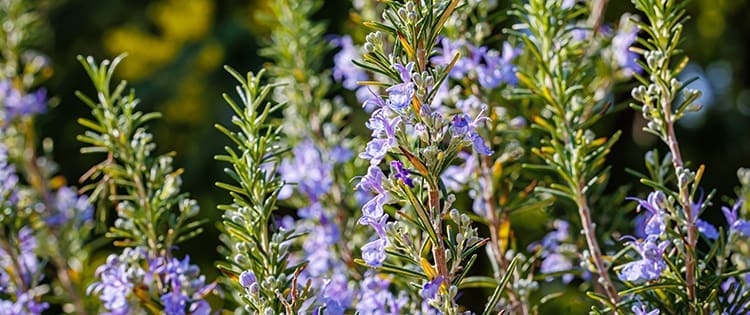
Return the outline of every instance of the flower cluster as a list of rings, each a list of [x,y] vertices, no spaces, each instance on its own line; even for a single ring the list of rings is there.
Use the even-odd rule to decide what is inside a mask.
[[[492,89],[504,84],[514,86],[517,84],[516,67],[512,62],[522,51],[519,47],[514,47],[508,42],[503,42],[502,52],[483,46],[478,47],[462,39],[453,41],[446,37],[441,38],[441,47],[437,49],[438,54],[431,58],[431,62],[437,65],[446,67],[452,63],[457,54],[464,57],[458,58],[449,73],[451,78],[459,80],[467,76],[476,77],[477,82],[483,87],[488,89]]]
[[[387,243],[387,239],[385,233],[385,225],[389,216],[384,212],[384,205],[389,201],[390,195],[383,186],[385,180],[385,176],[381,169],[375,165],[371,165],[368,169],[368,173],[362,177],[356,188],[377,194],[364,204],[362,208],[362,216],[358,222],[363,225],[368,225],[375,229],[378,238],[371,241],[362,247],[362,256],[364,260],[369,266],[376,267],[381,266],[386,257],[385,247]]]
[[[9,205],[15,204],[18,200],[17,193],[17,185],[19,181],[18,177],[16,173],[16,169],[8,160],[8,150],[7,146],[0,144],[0,199],[4,204]]]
[[[354,45],[350,36],[345,35],[340,37],[335,37],[330,41],[336,46],[342,49],[334,55],[333,77],[336,81],[341,82],[344,88],[351,91],[355,91],[359,102],[365,102],[371,94],[365,86],[361,86],[357,83],[368,79],[367,72],[354,64],[352,60],[357,60],[361,53],[358,48]]]
[[[3,115],[0,119],[4,124],[18,117],[29,116],[36,114],[44,113],[46,110],[47,99],[46,94],[46,90],[43,88],[29,94],[25,94],[20,90],[14,87],[11,81],[7,80],[2,80],[0,83],[0,104],[2,104],[2,111],[0,111]]]
[[[71,223],[75,226],[79,227],[85,223],[91,222],[93,219],[94,208],[89,201],[87,195],[79,195],[70,187],[65,186],[58,189],[55,194],[54,201],[54,207],[46,220],[46,223],[51,226],[59,226],[67,223]]]
[[[49,307],[48,303],[39,301],[38,291],[34,289],[40,280],[40,276],[43,266],[36,255],[38,244],[32,230],[28,227],[24,227],[19,230],[17,235],[2,240],[2,246],[0,246],[0,313],[7,314],[40,314]]]
[[[542,261],[539,271],[543,274],[555,274],[572,271],[573,270],[574,262],[572,258],[576,253],[575,245],[569,244],[570,235],[569,234],[569,222],[562,220],[556,220],[552,223],[555,229],[544,236],[540,242],[536,242],[529,245],[529,252],[539,248]],[[563,273],[562,278],[564,283],[568,283],[573,280],[574,275],[571,273]],[[553,277],[547,277],[547,281],[551,281]]]
[[[374,315],[379,314],[401,314],[403,310],[406,306],[409,298],[402,293],[397,296],[390,292],[389,287],[392,281],[388,278],[371,271],[365,273],[364,278],[361,283],[359,293],[357,297],[358,301],[356,307],[356,311],[360,314]]]
[[[121,255],[112,254],[108,257],[105,264],[98,267],[96,271],[97,281],[88,287],[87,292],[98,296],[107,311],[107,314],[128,314],[145,311],[143,307],[151,296],[158,299],[165,314],[174,315],[197,314],[210,314],[211,308],[204,297],[215,289],[215,284],[206,284],[205,277],[200,272],[197,266],[190,264],[189,257],[180,260],[161,256],[151,257],[144,248],[126,248]]]
[[[649,194],[648,198],[645,200],[634,198],[639,204],[638,208],[647,210],[643,231],[645,239],[641,241],[634,240],[629,242],[636,250],[641,259],[624,264],[619,275],[620,280],[638,283],[658,279],[662,272],[667,267],[663,257],[665,251],[670,242],[667,240],[662,240],[665,235],[666,229],[666,213],[663,209],[665,208],[666,198],[663,192],[656,191]]]

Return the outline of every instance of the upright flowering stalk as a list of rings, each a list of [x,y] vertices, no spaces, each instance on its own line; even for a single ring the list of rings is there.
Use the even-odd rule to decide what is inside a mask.
[[[279,195],[280,205],[285,208],[297,209],[297,219],[286,227],[305,235],[296,239],[290,248],[302,250],[289,256],[292,262],[310,261],[298,277],[303,283],[309,280],[311,294],[316,295],[316,307],[325,307],[325,314],[341,314],[351,306],[356,289],[350,278],[360,278],[359,270],[346,267],[352,265],[352,249],[360,246],[364,229],[356,228],[356,218],[353,214],[358,210],[359,204],[349,179],[363,169],[364,164],[353,161],[352,146],[359,141],[347,128],[350,110],[339,97],[330,100],[331,72],[323,67],[323,59],[333,48],[324,37],[325,23],[313,20],[313,16],[324,2],[319,0],[287,0],[273,2],[270,7],[275,24],[271,29],[270,42],[259,52],[273,61],[267,68],[277,82],[281,83],[272,96],[275,101],[285,104],[281,137],[292,149],[284,158],[278,170],[285,185]],[[334,58],[333,79],[344,80],[344,88],[353,88],[358,80],[366,79],[364,72],[350,74],[356,67],[347,56],[355,54],[353,43],[343,36],[338,42],[345,46]],[[360,88],[360,95],[368,96],[369,92]],[[284,217],[284,222],[292,222],[292,216]]]
[[[0,306],[5,307],[4,311],[19,313],[39,314],[50,306],[46,303],[40,302],[41,294],[36,293],[43,277],[43,264],[38,260],[37,253],[38,243],[33,230],[29,227],[30,215],[33,211],[31,205],[35,200],[23,196],[27,191],[19,186],[19,179],[14,166],[8,163],[7,147],[0,145],[0,194],[0,205],[3,210],[0,217]]]
[[[713,226],[698,217],[708,207],[711,194],[705,198],[702,190],[699,186],[704,170],[703,165],[692,171],[684,161],[675,130],[675,124],[685,113],[698,110],[702,107],[695,102],[702,92],[688,88],[678,78],[688,61],[688,57],[678,57],[681,53],[679,45],[686,16],[682,4],[672,1],[633,0],[635,6],[646,18],[645,22],[636,22],[646,35],[638,42],[644,47],[635,51],[643,55],[644,62],[638,62],[648,76],[636,76],[641,84],[632,90],[632,97],[637,103],[631,106],[641,111],[648,122],[643,129],[661,139],[670,152],[660,161],[655,150],[646,154],[646,164],[650,176],[643,176],[642,182],[663,192],[659,206],[668,227],[669,239],[673,239],[675,248],[666,260],[683,276],[676,278],[667,274],[645,277],[657,283],[678,281],[683,292],[667,291],[668,296],[675,296],[675,302],[667,304],[670,308],[685,310],[690,314],[702,314],[711,309],[718,312],[721,307],[706,307],[712,303],[723,304],[727,301],[717,301],[705,290],[721,290],[716,286],[726,277],[723,272],[733,266],[726,264],[723,257],[730,255],[732,248],[723,246],[724,238]],[[730,240],[749,232],[745,222],[737,216],[739,203],[732,209],[724,207],[723,212],[727,221]],[[710,255],[701,252],[699,244],[701,233],[711,247]],[[715,257],[717,261],[716,268],[711,271],[706,268],[706,264]],[[641,291],[643,295],[654,293],[665,294],[659,290]],[[636,248],[642,253],[650,243],[646,242]]]
[[[560,183],[551,183],[546,187],[536,187],[537,192],[547,193],[569,199],[575,203],[588,250],[585,262],[596,274],[595,286],[600,286],[598,292],[590,292],[589,296],[594,297],[609,307],[609,311],[618,312],[617,303],[619,298],[599,243],[592,217],[592,207],[588,192],[598,183],[606,178],[605,157],[619,136],[619,132],[608,138],[599,138],[589,129],[606,109],[602,100],[603,96],[598,94],[604,83],[595,80],[595,61],[590,49],[594,36],[577,36],[578,24],[588,11],[586,6],[579,5],[574,1],[555,1],[531,0],[528,4],[518,5],[513,13],[524,23],[516,26],[518,32],[513,31],[522,41],[531,61],[520,68],[518,76],[521,82],[523,94],[531,93],[540,106],[533,111],[530,120],[546,134],[539,147],[531,149],[533,153],[546,162],[544,166],[527,166],[531,168],[549,171],[559,176]]]
[[[227,154],[215,158],[232,164],[226,171],[234,183],[216,183],[220,187],[227,190],[232,197],[232,204],[219,206],[226,212],[222,215],[226,246],[225,253],[227,262],[220,264],[220,269],[229,276],[229,286],[241,310],[251,313],[268,314],[296,314],[313,310],[301,309],[309,296],[307,284],[297,281],[307,262],[289,264],[291,241],[301,236],[295,230],[278,221],[274,214],[277,207],[277,199],[284,184],[277,172],[282,154],[288,149],[280,143],[280,126],[270,119],[283,105],[267,100],[275,86],[261,84],[262,71],[257,76],[250,73],[244,77],[227,67],[228,72],[241,84],[237,89],[241,103],[237,102],[227,95],[223,96],[234,112],[232,122],[240,129],[235,131],[220,125],[215,126],[234,143],[234,148],[226,147]]]
[[[11,297],[0,308],[10,312],[25,312],[38,313],[48,306],[80,314],[88,313],[84,284],[89,281],[87,275],[92,272],[87,271],[89,254],[85,247],[93,227],[92,208],[85,195],[79,196],[73,187],[66,186],[63,178],[57,175],[57,165],[52,159],[52,140],[46,139],[40,144],[36,116],[48,112],[48,98],[45,88],[39,86],[52,74],[48,57],[34,50],[45,19],[35,2],[18,0],[0,2],[0,18],[4,25],[0,33],[0,143],[2,159],[3,204],[2,227],[4,271],[11,275],[22,275],[23,283],[16,277],[12,277],[16,290],[7,289],[2,298]],[[39,260],[38,264],[27,266],[12,264],[16,256],[18,250],[26,261]],[[44,294],[49,297],[49,303],[39,303],[39,295]],[[30,304],[22,310],[19,306],[25,303],[38,303],[35,307]],[[40,282],[50,286],[47,290],[37,286]],[[11,300],[15,300],[15,304],[10,305]]]
[[[358,157],[370,161],[368,172],[358,180],[357,188],[371,194],[369,199],[363,206],[359,224],[370,226],[376,234],[362,249],[362,263],[379,271],[393,273],[417,283],[421,290],[412,296],[423,301],[422,311],[454,314],[458,312],[456,294],[475,258],[473,252],[487,241],[479,238],[468,215],[451,207],[455,198],[452,192],[446,189],[441,176],[464,147],[472,147],[479,155],[492,155],[493,151],[486,139],[484,126],[489,121],[487,108],[473,112],[446,113],[436,101],[441,84],[446,81],[461,55],[455,54],[443,58],[451,62],[434,65],[429,57],[435,54],[441,30],[456,9],[460,1],[445,1],[438,3],[418,1],[408,1],[402,4],[391,2],[383,14],[383,21],[365,23],[376,31],[367,36],[362,67],[388,79],[383,82],[362,82],[369,86],[383,87],[384,94],[375,93],[368,102],[374,109],[366,125],[372,133],[372,138]],[[506,286],[507,276],[496,283],[498,290],[486,308],[492,311]],[[384,162],[389,166],[384,170],[381,166]]]
[[[686,88],[677,78],[686,63],[686,58],[677,64],[675,59],[679,53],[679,46],[685,15],[681,5],[673,1],[661,1],[635,0],[634,5],[646,16],[647,22],[640,24],[650,39],[639,41],[646,48],[642,52],[646,62],[643,66],[649,78],[639,78],[641,85],[633,89],[632,97],[639,103],[636,107],[641,110],[648,123],[644,130],[657,136],[666,144],[670,152],[674,175],[677,180],[674,194],[667,192],[670,196],[674,197],[679,206],[678,213],[674,213],[673,217],[682,233],[686,236],[678,251],[683,255],[685,287],[689,313],[696,314],[701,298],[696,292],[698,274],[696,249],[698,238],[697,220],[700,207],[695,208],[693,199],[703,172],[702,166],[697,170],[692,170],[685,166],[675,131],[675,123],[687,112],[699,110],[700,106],[693,102],[701,95],[699,91]]]
[[[172,157],[168,154],[155,156],[151,153],[156,147],[145,123],[159,117],[159,113],[143,113],[136,109],[138,102],[133,91],[124,95],[126,85],[123,81],[112,90],[111,81],[116,67],[124,56],[120,56],[111,61],[105,60],[99,65],[91,58],[78,58],[89,75],[97,92],[96,102],[81,93],[77,93],[78,97],[91,108],[94,121],[82,117],[78,122],[88,129],[78,140],[90,145],[81,149],[81,153],[105,153],[107,158],[94,166],[83,178],[95,181],[83,189],[92,191],[92,198],[99,200],[104,199],[113,202],[117,213],[114,226],[109,229],[108,236],[116,239],[115,244],[128,247],[123,253],[110,255],[106,264],[97,268],[96,275],[99,281],[89,286],[88,293],[97,295],[106,310],[115,314],[148,311],[170,314],[184,314],[191,312],[198,314],[208,314],[210,308],[204,298],[213,291],[214,285],[206,285],[196,266],[189,265],[189,258],[177,261],[171,254],[177,244],[200,233],[201,222],[193,220],[199,211],[197,202],[180,191],[182,169],[172,169]],[[100,211],[108,211],[105,201]]]
[[[530,193],[536,183],[525,176],[529,171],[520,167],[532,158],[521,144],[531,142],[534,134],[522,114],[527,111],[527,105],[509,99],[510,91],[518,84],[516,63],[524,58],[519,56],[523,50],[521,45],[512,43],[510,38],[496,44],[496,36],[489,33],[491,26],[499,21],[499,15],[490,13],[498,3],[483,1],[470,1],[457,8],[446,24],[445,36],[440,39],[436,52],[429,60],[436,67],[450,67],[449,76],[439,87],[432,104],[436,111],[461,113],[472,118],[485,109],[487,116],[493,118],[480,125],[481,132],[490,136],[486,139],[492,143],[494,154],[472,153],[464,151],[459,154],[458,165],[449,166],[442,175],[447,188],[457,192],[467,190],[473,200],[472,209],[478,217],[477,222],[488,226],[490,243],[486,248],[496,281],[500,281],[513,256],[526,259],[524,254],[518,251],[510,219],[511,213],[519,210],[537,211],[551,205],[553,197]],[[528,314],[532,308],[529,294],[537,285],[531,273],[522,273],[532,268],[517,268],[512,276],[502,308],[513,313]]]

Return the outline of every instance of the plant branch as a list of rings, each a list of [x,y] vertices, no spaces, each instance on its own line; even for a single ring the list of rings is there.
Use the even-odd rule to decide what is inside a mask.
[[[576,199],[575,201],[578,208],[584,235],[586,239],[589,250],[598,274],[600,278],[599,282],[603,287],[607,296],[612,304],[616,306],[618,300],[617,291],[609,275],[608,269],[606,267],[596,237],[595,230],[595,226],[592,221],[591,217],[591,213],[588,202],[582,189],[585,183],[581,183],[581,184],[576,192]],[[613,310],[614,314],[618,314],[617,309]]]
[[[483,188],[483,197],[489,218],[489,226],[491,237],[491,241],[493,248],[495,259],[502,270],[508,270],[508,263],[505,259],[502,247],[498,238],[500,227],[504,221],[509,220],[506,212],[501,213],[499,219],[494,194],[493,183],[490,169],[491,161],[489,156],[482,156],[481,170],[481,174],[484,179],[485,184]],[[513,290],[510,284],[506,288],[511,305],[512,310],[518,314],[527,315],[528,311],[526,304],[521,302]],[[497,277],[498,282],[502,278],[498,272]]]

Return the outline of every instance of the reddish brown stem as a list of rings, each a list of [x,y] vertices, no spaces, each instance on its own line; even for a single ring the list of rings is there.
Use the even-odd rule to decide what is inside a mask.
[[[446,283],[451,283],[452,278],[448,270],[445,251],[445,246],[443,242],[442,221],[442,217],[440,207],[440,197],[436,187],[431,187],[429,193],[429,201],[431,218],[434,218],[433,226],[437,234],[438,243],[433,245],[433,254],[438,274],[441,275]]]
[[[609,275],[608,269],[606,267],[596,237],[594,225],[591,218],[591,214],[589,206],[585,196],[580,187],[584,186],[579,184],[579,188],[576,194],[577,198],[576,200],[582,225],[584,235],[586,239],[589,251],[594,262],[602,286],[611,303],[616,306],[618,300],[617,291]],[[617,309],[613,310],[614,314],[618,314]]]
[[[687,222],[687,231],[688,237],[686,247],[686,274],[685,278],[686,282],[688,299],[690,302],[689,312],[691,315],[696,313],[695,304],[695,290],[696,286],[695,273],[695,262],[694,249],[697,243],[696,218],[693,217],[692,208],[692,203],[687,183],[684,183],[682,178],[678,172],[683,168],[683,163],[679,146],[674,129],[674,123],[671,116],[671,106],[665,106],[665,116],[667,132],[666,142],[671,152],[673,164],[678,180],[678,188],[679,192],[678,201],[681,207],[684,209]]]

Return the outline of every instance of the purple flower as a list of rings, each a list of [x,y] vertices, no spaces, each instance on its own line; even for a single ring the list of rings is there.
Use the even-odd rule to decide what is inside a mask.
[[[11,82],[7,80],[0,81],[0,103],[2,103],[5,113],[6,122],[20,116],[27,116],[39,113],[44,113],[46,110],[46,89],[38,89],[37,91],[24,95],[18,90],[12,86]]]
[[[462,151],[458,153],[458,157],[465,160],[464,165],[453,165],[446,168],[441,177],[447,188],[453,191],[460,191],[463,185],[467,184],[477,169],[477,160],[475,156],[467,152]]]
[[[379,237],[385,239],[385,227],[388,216],[387,214],[383,214],[379,216],[362,216],[358,221],[359,224],[365,225],[369,225],[374,228]]]
[[[320,292],[320,303],[325,306],[324,315],[343,315],[348,307],[351,305],[353,298],[353,293],[348,286],[346,276],[339,274],[334,274],[331,279],[326,281]]]
[[[37,291],[32,289],[37,285],[35,276],[39,276],[39,263],[36,255],[37,243],[31,228],[24,226],[19,230],[17,235],[7,240],[8,244],[16,257],[16,262],[12,261],[8,252],[2,247],[0,247],[0,292],[9,296],[15,297],[15,301],[11,300],[4,300],[0,294],[0,314],[39,314],[50,306],[46,303],[37,303]],[[11,281],[11,275],[19,276],[24,283],[15,283]],[[28,292],[21,289],[25,287]]]
[[[421,295],[424,300],[430,300],[435,298],[440,287],[444,279],[442,274],[434,279],[429,281],[424,284],[421,291]]]
[[[641,283],[647,281],[658,279],[662,271],[667,267],[663,259],[664,252],[670,241],[663,241],[657,244],[657,238],[650,237],[641,243],[633,241],[632,243],[636,248],[637,252],[641,255],[641,259],[624,264],[618,276],[620,280],[636,283]]]
[[[0,314],[6,315],[28,315],[32,314],[36,315],[40,314],[49,307],[49,303],[43,302],[39,303],[35,297],[31,292],[24,292],[24,293],[17,295],[15,301],[9,300],[4,300],[0,299]]]
[[[128,314],[130,307],[129,296],[132,291],[135,284],[133,280],[133,276],[144,273],[143,270],[135,266],[131,267],[121,260],[121,256],[124,258],[140,258],[138,257],[128,257],[141,255],[140,251],[132,251],[128,247],[120,256],[113,254],[108,257],[105,264],[100,266],[96,269],[95,276],[101,280],[94,283],[87,288],[87,295],[94,293],[99,295],[99,299],[103,302],[104,307],[113,314]]]
[[[410,82],[406,83],[402,83],[394,85],[385,90],[388,92],[388,105],[392,110],[396,111],[400,111],[407,107],[410,104],[415,92],[415,88],[414,83]]]
[[[463,136],[467,134],[469,130],[469,119],[468,115],[464,114],[459,114],[453,117],[451,126],[451,130],[454,135],[459,136]]]
[[[438,314],[437,310],[433,307],[429,305],[429,302],[437,297],[438,291],[443,282],[444,279],[442,275],[441,275],[425,283],[420,291],[421,296],[423,300],[422,303],[422,314]]]
[[[646,215],[644,230],[645,235],[662,235],[665,231],[666,228],[665,213],[661,208],[666,198],[661,190],[650,193],[646,200],[631,197],[625,198],[628,200],[633,200],[638,202],[637,212],[644,208],[649,212]]]
[[[164,313],[170,315],[184,315],[186,314],[185,310],[186,306],[189,301],[189,298],[180,292],[178,286],[177,288],[173,287],[173,291],[163,294],[160,299],[163,305],[164,309]]]
[[[382,194],[387,194],[382,185],[385,175],[379,167],[375,165],[369,165],[368,171],[366,175],[362,177],[360,181],[356,187],[363,190],[367,191],[371,191],[375,193]]]
[[[394,170],[395,169],[394,175],[396,179],[398,179],[408,186],[412,188],[414,187],[412,180],[408,177],[409,175],[409,170],[404,168],[403,162],[395,160],[391,162],[391,165]]]
[[[374,138],[367,144],[364,152],[360,153],[359,157],[365,159],[370,160],[372,164],[379,164],[387,153],[390,147],[387,139]]]
[[[361,283],[360,290],[358,296],[358,302],[356,306],[356,313],[364,315],[399,315],[409,299],[403,294],[397,297],[392,294],[388,289],[390,284],[390,280],[380,275],[373,271],[367,271]]]
[[[551,253],[544,258],[540,267],[540,272],[543,274],[550,274],[563,272],[573,270],[573,263],[571,259],[560,253]],[[568,273],[563,275],[563,282],[568,283],[573,280],[574,274]],[[547,280],[548,281],[552,280],[552,277],[548,277]]]
[[[446,66],[450,64],[455,56],[462,47],[471,47],[471,45],[466,43],[466,41],[460,39],[454,42],[446,37],[441,37],[441,46],[437,48],[438,54],[430,59],[433,64],[438,65],[444,65]],[[465,57],[460,57],[454,65],[449,74],[451,78],[460,79],[464,77],[468,72],[474,68],[474,64],[473,60]]]
[[[315,201],[328,192],[332,186],[333,180],[331,175],[333,167],[332,163],[323,160],[321,152],[312,141],[308,139],[298,144],[292,151],[293,155],[293,159],[285,159],[280,165],[278,170],[283,180],[290,183],[297,183],[297,190],[308,197],[310,200]],[[291,186],[285,186],[279,194],[279,199],[285,199],[291,197],[292,191]]]
[[[641,305],[635,305],[630,309],[632,310],[634,315],[659,315],[661,310],[657,309],[656,309],[649,311],[646,309],[646,305],[643,305],[642,303],[638,303]]]
[[[210,305],[207,301],[203,300],[198,300],[193,302],[190,306],[189,311],[191,315],[209,315],[211,311],[211,309]]]
[[[384,261],[386,257],[385,249],[386,241],[380,238],[370,242],[366,244],[362,247],[362,257],[366,264],[372,267],[377,267],[381,266]]]
[[[732,232],[737,232],[741,235],[745,237],[750,237],[750,223],[746,220],[738,218],[738,211],[744,200],[739,199],[734,205],[731,210],[725,206],[722,207],[722,211]]]
[[[134,287],[144,287],[146,292],[156,293],[156,283],[169,284],[164,291],[158,290],[160,295],[152,298],[157,298],[163,303],[165,314],[185,314],[186,310],[196,310],[200,314],[206,314],[206,303],[202,303],[204,296],[214,290],[215,284],[206,285],[204,276],[200,274],[198,267],[190,264],[188,255],[182,260],[159,256],[150,258],[145,248],[126,248],[121,255],[112,254],[108,257],[106,263],[98,267],[94,275],[100,280],[87,287],[87,294],[97,294],[109,314],[127,314],[141,310],[132,294]],[[134,302],[131,306],[131,298]]]
[[[0,143],[0,201],[6,201],[11,204],[15,203],[17,199],[16,192],[16,187],[18,183],[18,177],[14,166],[8,162],[8,150],[6,146]]]
[[[10,254],[6,252],[4,248],[0,247],[0,278],[6,278],[10,279],[10,274],[16,274],[20,276],[27,287],[32,285],[33,276],[38,272],[39,266],[38,259],[36,255],[37,241],[31,228],[25,226],[20,229],[16,237],[9,239],[12,249],[15,253],[18,266],[10,258]]]
[[[241,286],[247,289],[251,289],[251,291],[253,291],[253,287],[257,292],[257,279],[253,271],[248,271],[246,270],[241,273],[239,277],[239,282]]]
[[[307,232],[307,238],[305,238],[303,245],[306,260],[310,261],[305,271],[310,276],[317,279],[326,275],[338,262],[332,254],[331,247],[339,241],[340,233],[338,226],[329,220],[323,212],[321,206],[321,211],[318,217],[314,221],[312,217],[306,222],[301,222],[301,226],[300,230]]]
[[[387,103],[390,108],[395,111],[400,111],[409,105],[411,102],[415,92],[415,86],[413,82],[411,82],[411,74],[415,63],[411,62],[405,66],[398,64],[394,64],[394,68],[399,71],[403,83],[396,84],[385,90],[388,92],[388,99]]]
[[[374,138],[368,143],[364,152],[360,153],[359,157],[365,159],[370,160],[373,165],[379,164],[385,156],[390,148],[397,146],[397,140],[395,136],[395,129],[397,124],[401,121],[399,117],[391,119],[385,118],[386,112],[385,107],[380,109],[376,110],[366,124],[367,127],[373,131],[372,134]]]
[[[68,187],[61,187],[56,193],[54,203],[55,207],[50,215],[46,220],[46,224],[54,226],[57,225],[61,225],[73,219],[76,224],[80,224],[92,221],[93,217],[93,206],[90,204],[86,195],[79,195],[72,189]]]
[[[541,248],[541,253],[542,263],[540,267],[540,272],[544,274],[556,273],[573,270],[573,262],[569,257],[569,250],[565,246],[561,246],[565,241],[569,239],[569,223],[563,220],[554,220],[553,225],[555,229],[546,234],[541,241],[530,244],[528,250],[533,252],[537,248]],[[568,283],[573,280],[574,275],[571,272],[563,275],[563,282]],[[553,277],[547,277],[546,281],[552,281]]]
[[[330,159],[337,163],[343,163],[347,162],[352,159],[353,155],[352,151],[342,146],[338,145],[331,149],[329,153],[330,157]]]
[[[381,194],[374,197],[369,201],[363,205],[362,210],[362,214],[363,218],[372,218],[377,219],[384,215],[384,207],[386,200],[386,195]]]
[[[696,224],[698,231],[704,235],[707,239],[713,240],[717,239],[719,235],[717,230],[715,226],[714,226],[708,222],[701,219],[697,219]]]
[[[503,51],[501,56],[497,51],[489,50],[482,54],[486,65],[477,67],[477,72],[478,80],[481,86],[490,89],[494,88],[503,83],[513,86],[517,85],[516,71],[516,67],[510,62],[520,53],[520,49],[512,47],[509,43],[505,42],[503,45]]]
[[[355,90],[360,86],[356,83],[359,81],[364,81],[368,79],[366,72],[354,64],[353,60],[357,59],[360,54],[356,47],[353,44],[351,37],[346,35],[332,39],[332,42],[341,49],[334,57],[333,77],[338,83],[343,81],[342,86],[349,90]]]
[[[364,98],[362,106],[367,112],[371,112],[377,109],[381,109],[388,106],[387,102],[380,96],[373,91],[369,87],[365,89],[369,94]]]
[[[494,153],[485,143],[484,139],[479,135],[476,129],[481,122],[485,120],[489,120],[489,118],[483,115],[485,109],[483,109],[472,122],[467,114],[457,114],[453,119],[451,126],[451,131],[454,136],[467,138],[471,141],[476,152],[485,155],[490,155]]]
[[[491,155],[495,152],[489,148],[485,143],[485,141],[478,133],[474,132],[469,135],[475,151],[480,154],[485,155]]]
[[[638,26],[630,22],[630,15],[623,15],[621,19],[620,26],[612,40],[612,47],[615,61],[624,71],[626,76],[629,77],[642,71],[640,65],[636,62],[639,58],[637,53],[630,51],[630,47],[636,42],[638,33],[640,29]]]

